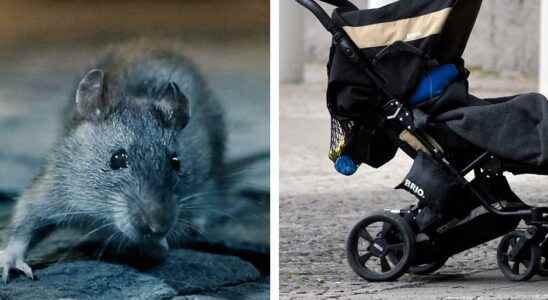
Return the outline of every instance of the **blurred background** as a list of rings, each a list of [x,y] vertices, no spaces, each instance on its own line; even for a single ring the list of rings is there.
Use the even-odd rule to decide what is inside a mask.
[[[346,177],[337,173],[328,157],[330,134],[330,121],[325,98],[327,84],[326,66],[331,40],[328,33],[311,13],[292,0],[281,0],[280,5],[280,145],[280,290],[281,298],[329,298],[362,299],[366,297],[388,299],[397,294],[406,300],[413,294],[419,299],[423,296],[437,299],[452,296],[480,295],[497,297],[510,291],[499,289],[503,276],[496,270],[496,241],[470,250],[451,258],[440,272],[447,276],[435,277],[441,283],[434,289],[423,288],[432,278],[412,278],[408,276],[391,283],[367,283],[352,272],[345,259],[345,238],[354,224],[374,210],[388,208],[402,208],[417,201],[408,193],[392,189],[398,185],[410,169],[411,161],[400,151],[391,162],[376,170],[363,164],[355,175]],[[485,0],[464,54],[466,65],[471,71],[469,92],[480,97],[497,97],[537,91],[548,93],[548,0]],[[546,177],[529,175],[509,177],[513,188],[528,204],[547,203]],[[351,0],[361,8],[375,8],[395,1],[385,0]],[[513,292],[526,294],[534,292],[512,286]],[[333,6],[321,4],[330,15]],[[548,293],[542,285],[535,293]]]
[[[239,161],[240,170],[233,170],[239,177],[230,195],[237,198],[220,204],[219,209],[232,217],[218,221],[220,225],[207,233],[209,239],[233,249],[257,253],[266,266],[269,247],[269,52],[269,4],[267,0],[247,1],[243,0],[225,1],[218,0],[154,1],[97,1],[37,0],[33,1],[0,1],[0,192],[4,199],[0,204],[0,229],[4,226],[10,215],[13,202],[7,199],[20,193],[38,171],[60,128],[60,113],[68,101],[76,80],[106,47],[131,41],[143,39],[154,45],[158,43],[175,44],[184,50],[185,54],[196,62],[212,89],[226,109],[228,124],[228,161]],[[5,235],[0,232],[0,244]],[[255,160],[246,160],[253,155]]]

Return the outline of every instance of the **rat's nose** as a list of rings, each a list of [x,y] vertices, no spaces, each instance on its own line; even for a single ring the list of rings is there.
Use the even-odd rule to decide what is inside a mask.
[[[160,236],[162,237],[167,234],[168,230],[168,227],[166,226],[162,226],[158,224],[152,223],[151,222],[148,226],[149,229],[152,235],[156,236]]]
[[[161,201],[156,198],[145,198],[141,201],[141,205],[131,206],[134,208],[132,222],[140,237],[144,239],[154,239],[158,240],[164,238],[168,233],[175,222],[177,216],[175,206],[174,208],[175,203],[166,203],[166,201]]]
[[[139,227],[138,229],[140,233],[143,237],[148,239],[151,238],[158,239],[162,238],[168,233],[169,229],[169,227],[158,223],[143,222]]]

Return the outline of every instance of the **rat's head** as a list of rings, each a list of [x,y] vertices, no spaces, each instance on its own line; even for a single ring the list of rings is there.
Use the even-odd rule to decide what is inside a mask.
[[[185,129],[190,119],[190,103],[174,82],[165,83],[158,89],[156,97],[141,97],[109,91],[108,80],[102,70],[90,70],[79,83],[75,97],[74,116],[74,128],[70,131],[57,155],[57,165],[63,170],[67,170],[63,174],[71,199],[71,205],[80,210],[102,215],[110,223],[132,241],[160,240],[166,236],[172,228],[177,218],[176,198],[173,193],[185,170],[178,153],[178,137],[181,131]]]

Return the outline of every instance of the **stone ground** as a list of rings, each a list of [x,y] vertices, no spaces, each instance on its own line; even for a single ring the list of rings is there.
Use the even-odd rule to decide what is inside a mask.
[[[171,299],[180,296],[176,299],[245,299],[252,300],[267,299],[268,283],[268,277],[263,277],[253,265],[236,257],[223,255],[217,255],[187,250],[173,250],[165,262],[152,268],[141,270],[121,264],[83,260],[59,263],[54,264],[44,269],[36,269],[34,273],[38,280],[31,281],[21,276],[14,279],[0,289],[0,299],[59,299],[63,298],[80,299],[135,299],[150,300]]]
[[[344,245],[346,235],[354,224],[374,210],[386,208],[400,208],[415,202],[412,195],[392,189],[403,179],[412,162],[400,152],[391,162],[377,170],[363,165],[354,176],[347,177],[337,174],[327,156],[329,144],[329,120],[324,98],[325,86],[321,83],[299,85],[282,85],[280,96],[280,291],[281,299],[548,299],[548,280],[537,277],[526,283],[515,283],[507,281],[497,268],[495,259],[497,240],[485,244],[452,257],[438,273],[425,277],[404,276],[397,281],[386,283],[368,283],[352,272],[346,261]],[[478,74],[471,78],[471,92],[482,97],[493,97],[535,90],[537,85],[534,81],[518,77],[506,78],[485,74]],[[516,192],[529,203],[545,203],[548,192],[545,188],[546,177],[523,175],[508,179]]]
[[[227,114],[229,136],[228,149],[229,161],[244,159],[254,154],[264,153],[263,158],[234,170],[235,182],[232,195],[240,195],[228,201],[229,207],[219,207],[219,211],[232,215],[222,226],[209,232],[210,239],[222,244],[222,256],[216,254],[176,251],[174,255],[180,259],[177,265],[170,259],[160,274],[143,273],[127,266],[102,262],[62,262],[36,272],[39,279],[33,282],[20,277],[5,287],[0,288],[0,299],[54,299],[63,298],[86,299],[122,299],[135,296],[140,299],[168,299],[179,295],[183,299],[267,299],[269,287],[268,278],[269,228],[269,165],[268,161],[269,137],[269,94],[268,53],[266,37],[253,34],[207,40],[182,37],[174,34],[187,56],[193,58],[204,73],[212,89],[224,104]],[[118,39],[96,40],[83,43],[53,43],[38,47],[23,47],[0,57],[0,192],[20,193],[37,172],[60,127],[60,113],[67,101],[76,79],[102,48]],[[70,236],[62,235],[31,253],[32,261],[39,262],[44,253],[59,249]],[[12,202],[0,201],[0,245],[5,237],[2,228],[9,218]],[[252,258],[255,266],[237,256]],[[187,285],[195,288],[182,290]],[[152,37],[151,43],[159,42]]]

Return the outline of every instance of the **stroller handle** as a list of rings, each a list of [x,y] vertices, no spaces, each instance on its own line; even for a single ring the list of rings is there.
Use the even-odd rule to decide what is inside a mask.
[[[336,26],[332,20],[323,8],[314,0],[295,0],[300,4],[312,12],[326,30],[333,34],[335,33]],[[359,9],[353,4],[347,0],[319,0],[321,1],[333,5],[337,7],[345,7],[354,10]]]
[[[387,81],[376,69],[372,62],[361,54],[359,49],[349,37],[348,37],[343,29],[335,24],[332,19],[320,5],[314,0],[294,0],[313,13],[325,29],[332,34],[336,45],[340,46],[344,53],[351,61],[359,66],[364,72],[375,84],[380,90],[383,95],[388,99],[393,99],[392,94],[386,88]],[[348,0],[320,0],[320,1],[342,8],[352,10],[358,10],[358,8]]]

